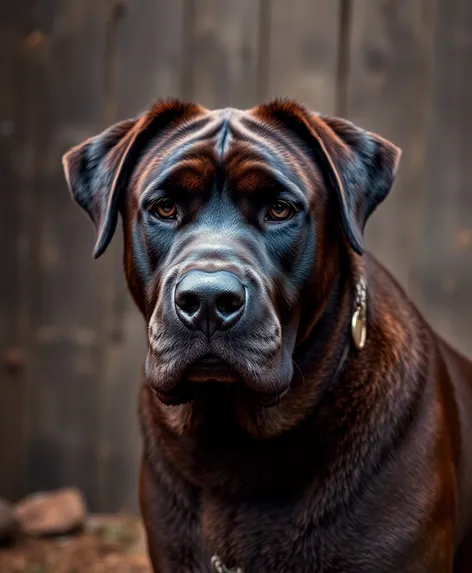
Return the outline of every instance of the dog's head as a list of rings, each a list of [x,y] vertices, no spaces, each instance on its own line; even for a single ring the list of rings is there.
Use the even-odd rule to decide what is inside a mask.
[[[120,211],[124,222],[126,276],[130,289],[147,322],[149,346],[145,375],[163,404],[177,404],[193,399],[195,387],[209,380],[231,383],[267,405],[288,391],[293,375],[293,348],[307,337],[327,299],[336,271],[334,254],[346,249],[359,255],[363,253],[363,229],[369,215],[387,195],[395,175],[400,153],[393,144],[348,122],[315,114],[294,102],[278,101],[246,111],[231,109],[211,111],[194,104],[166,100],[136,119],[122,122],[67,152],[64,158],[66,176],[74,198],[88,213],[99,231],[94,256],[101,255],[112,238]]]

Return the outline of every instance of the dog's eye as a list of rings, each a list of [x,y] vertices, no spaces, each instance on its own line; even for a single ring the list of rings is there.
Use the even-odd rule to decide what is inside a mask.
[[[177,207],[174,202],[167,198],[164,198],[157,201],[150,206],[149,210],[151,214],[158,218],[163,219],[176,219],[177,215]]]
[[[268,209],[266,215],[266,220],[273,221],[281,221],[289,219],[294,214],[295,210],[292,205],[282,200],[278,200],[271,205]]]

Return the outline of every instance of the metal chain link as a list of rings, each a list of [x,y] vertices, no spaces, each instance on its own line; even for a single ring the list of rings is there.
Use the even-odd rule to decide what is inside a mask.
[[[356,284],[356,307],[359,308],[365,307],[367,302],[367,282],[365,278],[361,276]]]
[[[243,573],[242,569],[240,568],[235,569],[237,570],[231,570],[226,567],[219,557],[215,555],[216,556],[213,556],[211,560],[211,564],[215,573]]]

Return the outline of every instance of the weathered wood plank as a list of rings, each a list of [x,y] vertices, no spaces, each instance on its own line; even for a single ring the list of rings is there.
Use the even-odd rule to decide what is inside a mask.
[[[2,182],[0,193],[0,432],[0,496],[15,500],[24,493],[27,449],[27,374],[30,284],[29,277],[29,256],[31,244],[31,237],[29,216],[34,176],[34,141],[35,137],[33,95],[31,77],[31,54],[30,27],[26,17],[24,5],[12,4],[3,8],[0,24],[0,51],[8,56],[0,59],[0,74],[5,86],[0,92],[0,170]]]
[[[145,324],[126,290],[121,260],[122,238],[119,231],[112,243],[107,263],[114,279],[106,287],[106,350],[104,374],[100,382],[102,386],[99,439],[98,482],[100,507],[108,511],[137,509],[137,485],[141,447],[137,415],[137,396],[146,349]],[[183,68],[185,5],[183,0],[170,3],[163,0],[143,0],[136,2],[110,5],[107,18],[106,91],[105,121],[107,125],[124,118],[131,117],[142,111],[157,98],[182,95],[184,80],[182,73]]]
[[[420,285],[421,306],[440,333],[464,352],[472,357],[472,195],[471,191],[472,169],[470,135],[472,131],[472,112],[470,104],[472,100],[472,4],[467,0],[440,0],[438,4],[434,51],[434,76],[431,112],[431,126],[427,151],[426,173],[427,177],[427,192],[421,238],[420,263],[421,276]]]
[[[1,60],[0,69],[9,87],[0,93],[0,169],[3,175],[0,196],[0,245],[8,245],[0,258],[0,494],[14,498],[30,490],[75,483],[84,490],[94,510],[135,509],[140,440],[137,429],[136,396],[145,344],[143,323],[125,291],[121,268],[119,235],[100,262],[90,260],[95,231],[68,197],[60,166],[61,152],[116,120],[136,114],[157,97],[180,95],[194,98],[211,107],[231,105],[249,107],[262,98],[290,95],[325,113],[336,113],[346,106],[348,118],[393,140],[405,150],[396,188],[368,225],[367,242],[410,290],[438,330],[465,352],[472,354],[472,308],[469,301],[472,284],[472,206],[469,134],[472,130],[470,63],[472,59],[472,8],[468,0],[439,0],[436,20],[430,0],[302,0],[219,1],[213,0],[141,0],[137,2],[74,0],[34,0],[35,10],[9,5],[0,24],[0,47],[9,57]],[[345,44],[341,42],[342,6],[351,6]],[[24,368],[14,367],[24,357]],[[339,70],[347,71],[340,83]]]
[[[31,380],[28,399],[30,453],[28,479],[28,489],[33,490],[73,483],[82,489],[93,508],[97,507],[96,482],[98,424],[100,408],[100,376],[102,372],[102,305],[99,295],[101,286],[109,280],[101,265],[92,263],[91,255],[94,239],[93,226],[69,198],[60,163],[61,154],[70,146],[97,132],[102,124],[103,102],[104,4],[92,0],[51,2],[42,0],[35,3],[32,25],[38,39],[34,65],[34,110],[36,126],[34,210],[30,223],[34,241],[31,260],[31,281],[34,288],[31,309],[31,331],[34,338],[30,362]]]
[[[276,97],[290,97],[300,100],[313,109],[328,114],[335,114],[339,38],[340,8],[340,0],[294,0],[289,3],[284,0],[272,0],[268,10],[269,26],[268,36],[269,40],[267,86],[263,95],[265,99]]]
[[[396,183],[391,194],[367,224],[366,244],[409,290],[415,296],[414,277],[419,220],[422,216],[425,158],[427,136],[428,106],[432,61],[431,51],[433,23],[433,3],[427,0],[353,0],[351,12],[352,17],[346,103],[348,118],[363,127],[377,132],[390,139],[404,150]]]
[[[253,0],[241,0],[237,2],[230,0],[194,0],[194,21],[192,41],[188,43],[190,50],[189,56],[193,63],[191,87],[191,97],[210,108],[231,106],[245,108],[256,104],[258,91],[258,51],[259,5]]]
[[[189,9],[185,0],[174,0],[170,2],[163,0],[141,0],[137,2],[128,2],[125,7],[123,16],[118,26],[117,41],[117,118],[122,119],[128,116],[133,116],[143,110],[157,98],[176,96],[182,96],[183,70],[183,53],[186,40],[184,36],[184,27],[185,13]]]

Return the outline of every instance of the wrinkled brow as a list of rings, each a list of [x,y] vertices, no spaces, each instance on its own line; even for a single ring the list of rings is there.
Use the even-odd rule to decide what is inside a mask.
[[[256,146],[250,146],[245,142],[235,140],[225,156],[226,172],[232,186],[248,193],[261,187],[283,187],[303,199],[310,186],[310,181],[302,170],[296,168],[297,162],[289,154],[279,153],[277,149],[266,146],[262,147],[260,143]]]
[[[307,203],[305,195],[298,185],[292,180],[284,174],[283,170],[273,170],[261,161],[251,161],[249,162],[243,162],[236,171],[230,171],[228,174],[228,182],[231,188],[239,194],[243,194],[247,196],[253,196],[262,192],[268,193],[279,194],[284,191],[287,191],[293,195],[299,200],[305,204]]]
[[[215,177],[216,169],[216,164],[214,156],[196,151],[193,153],[187,153],[185,158],[176,163],[158,171],[154,169],[141,178],[144,188],[142,195],[143,200],[148,195],[153,193],[158,189],[186,191],[192,194],[201,192],[206,188],[211,185]]]

